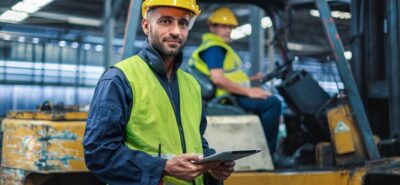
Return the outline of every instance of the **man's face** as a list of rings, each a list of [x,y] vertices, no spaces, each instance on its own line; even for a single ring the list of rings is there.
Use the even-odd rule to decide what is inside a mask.
[[[190,14],[188,11],[182,9],[167,7],[157,7],[149,12],[147,15],[147,18],[143,19],[142,23],[142,27],[145,33],[148,37],[149,42],[151,46],[157,50],[161,55],[170,56],[176,56],[181,50],[183,46],[186,41],[188,34],[188,29]]]
[[[234,27],[230,25],[218,24],[214,24],[210,25],[210,31],[215,34],[221,37],[227,43],[229,43],[231,40],[231,35],[230,37],[233,28]]]

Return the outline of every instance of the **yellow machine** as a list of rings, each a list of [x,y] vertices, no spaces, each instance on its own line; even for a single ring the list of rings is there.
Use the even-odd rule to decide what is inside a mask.
[[[40,111],[36,112],[9,112],[6,118],[2,122],[3,138],[0,185],[21,185],[30,184],[35,185],[44,184],[47,182],[57,182],[61,180],[70,184],[90,184],[99,183],[87,171],[84,159],[82,141],[85,128],[85,121],[87,117],[87,112],[65,111]],[[68,175],[73,175],[74,178],[66,180]]]
[[[3,141],[0,185],[42,185],[59,183],[72,184],[102,184],[89,174],[84,161],[82,141],[87,116],[87,112],[40,112],[10,112],[2,123]],[[362,165],[349,167],[344,165],[350,160],[362,156],[362,149],[358,134],[354,125],[354,120],[348,116],[348,106],[340,106],[329,111],[328,116],[332,139],[332,144],[322,142],[317,155],[321,158],[316,166],[300,166],[296,168],[287,169],[256,171],[246,171],[236,172],[224,183],[228,185],[285,185],[289,184],[294,185],[372,185],[381,182],[387,184],[400,182],[400,158],[391,158],[368,162]],[[323,167],[324,157],[324,150],[332,147],[336,148],[335,159],[336,163],[343,164],[335,167],[327,168]]]

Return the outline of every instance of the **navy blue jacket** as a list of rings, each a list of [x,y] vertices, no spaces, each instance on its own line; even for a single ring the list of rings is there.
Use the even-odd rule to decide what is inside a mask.
[[[141,151],[129,149],[124,143],[126,139],[125,129],[130,117],[130,113],[132,108],[133,97],[130,86],[125,76],[121,70],[117,68],[111,67],[102,76],[99,81],[95,90],[86,125],[85,135],[83,140],[85,160],[87,166],[94,175],[104,182],[111,185],[133,185],[135,184],[156,185],[162,176],[163,170],[166,163],[166,159],[151,156]],[[182,63],[182,52],[177,56],[174,62],[174,71],[170,80],[167,79],[165,66],[159,54],[151,46],[147,45],[138,55],[148,64],[164,88],[165,90],[169,85],[172,92],[166,90],[171,101],[172,98],[176,109],[175,114],[177,122],[181,123],[178,82],[176,75],[176,71]],[[206,139],[202,136],[202,143],[205,157],[216,152],[209,148]],[[207,125],[204,107],[200,126],[201,135],[203,136]],[[151,93],[148,97],[151,98]]]

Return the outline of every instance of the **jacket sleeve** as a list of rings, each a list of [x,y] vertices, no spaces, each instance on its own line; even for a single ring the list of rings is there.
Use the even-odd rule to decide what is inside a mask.
[[[203,153],[204,157],[217,153],[216,152],[213,148],[210,148],[208,143],[205,137],[204,136],[205,130],[206,132],[207,123],[206,114],[204,105],[203,104],[202,112],[200,128],[201,135],[202,139]]]
[[[95,176],[104,182],[111,185],[131,185],[135,184],[156,185],[159,181],[166,163],[165,159],[153,157],[143,152],[129,149],[124,145],[125,137],[125,127],[129,118],[133,98],[129,87],[125,78],[121,78],[121,71],[115,69],[107,71],[102,77],[97,85],[91,105],[86,125],[85,135],[83,140],[85,160],[88,168]]]

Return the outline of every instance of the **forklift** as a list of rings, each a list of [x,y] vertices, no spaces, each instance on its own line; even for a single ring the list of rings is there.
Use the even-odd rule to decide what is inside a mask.
[[[358,88],[361,85],[356,83],[344,54],[344,49],[333,18],[331,17],[329,4],[336,1],[314,0],[294,0],[280,1],[276,0],[264,1],[249,0],[245,2],[241,0],[233,1],[222,0],[218,1],[203,0],[199,2],[218,3],[249,3],[257,5],[266,11],[273,21],[274,29],[277,34],[275,39],[276,45],[282,53],[284,64],[266,76],[265,81],[278,77],[284,81],[277,87],[280,93],[285,99],[290,107],[296,114],[310,122],[313,129],[307,129],[315,136],[321,136],[310,146],[306,146],[300,149],[312,148],[303,154],[312,158],[306,163],[300,163],[287,167],[280,168],[248,171],[244,170],[235,173],[224,183],[229,185],[250,184],[254,185],[271,184],[298,184],[347,185],[398,184],[400,180],[400,163],[399,152],[400,148],[398,130],[394,130],[389,139],[381,140],[373,134]],[[325,93],[314,79],[305,71],[293,71],[290,67],[293,59],[288,51],[286,42],[282,33],[285,29],[280,23],[279,10],[287,10],[294,6],[312,7],[318,10],[320,18],[331,47],[331,54],[335,60],[345,91],[338,97],[331,98]],[[388,98],[395,102],[389,102],[394,109],[390,111],[391,121],[391,127],[398,128],[399,116],[399,89],[398,82],[390,80],[391,88]],[[397,2],[387,1],[385,5],[388,15],[386,19],[391,30],[387,31],[391,37],[396,40],[390,42],[398,42],[397,18],[396,10]],[[352,11],[359,13],[361,17],[353,18],[358,20],[356,34],[363,34],[363,16],[367,17],[365,9],[367,2],[361,1],[352,1]],[[393,67],[392,74],[395,79],[399,79],[399,66],[392,63],[398,63],[398,57],[395,53],[398,45],[392,43],[391,54],[392,61],[388,62]],[[376,2],[369,1],[368,7],[372,8]],[[360,40],[361,35],[355,35],[353,40]],[[294,137],[287,145],[300,138]],[[353,48],[362,48],[361,43]],[[288,133],[289,137],[297,132]],[[215,103],[212,99],[210,102]],[[230,116],[234,119],[238,118]]]

